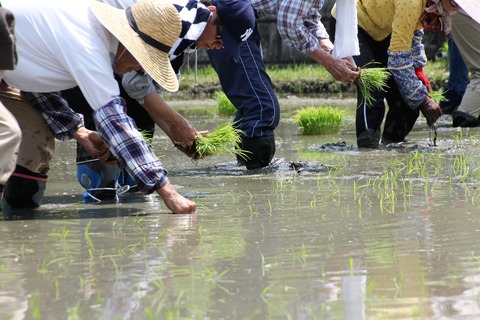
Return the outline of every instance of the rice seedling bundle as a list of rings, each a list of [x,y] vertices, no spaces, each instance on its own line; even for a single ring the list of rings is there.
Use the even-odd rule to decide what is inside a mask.
[[[438,104],[441,102],[446,100],[445,96],[444,95],[444,90],[442,89],[435,91],[430,91],[428,94],[428,95],[434,102]]]
[[[216,99],[218,107],[218,114],[223,115],[227,115],[231,116],[236,114],[237,110],[225,94],[224,92],[218,92],[216,95]]]
[[[305,135],[335,133],[339,131],[344,115],[344,111],[325,104],[324,106],[311,106],[298,110],[294,122],[300,127],[301,133]]]
[[[241,135],[243,131],[235,127],[234,123],[230,122],[218,128],[214,131],[205,135],[197,135],[194,143],[195,149],[195,154],[194,159],[201,159],[208,156],[223,154],[231,154],[238,155],[244,158],[248,159],[247,151],[240,149],[241,139]]]
[[[371,62],[372,63],[368,63],[361,68],[359,68],[359,77],[355,80],[359,87],[362,95],[363,96],[363,100],[366,105],[371,105],[373,102],[372,92],[379,90],[385,91],[387,87],[387,81],[390,75],[389,71],[383,67],[366,67],[375,63]]]

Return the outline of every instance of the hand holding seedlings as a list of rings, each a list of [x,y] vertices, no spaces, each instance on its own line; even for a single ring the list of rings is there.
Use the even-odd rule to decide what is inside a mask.
[[[174,145],[179,149],[190,157],[195,160],[202,159],[208,156],[223,154],[228,153],[238,155],[244,158],[248,158],[247,151],[241,149],[240,147],[242,130],[235,128],[234,123],[230,122],[210,133],[208,131],[198,132],[194,142],[191,146],[183,147],[179,145]]]

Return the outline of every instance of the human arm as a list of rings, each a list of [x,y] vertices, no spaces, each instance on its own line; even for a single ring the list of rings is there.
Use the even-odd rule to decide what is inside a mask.
[[[154,122],[162,129],[176,146],[189,157],[193,157],[194,153],[188,152],[188,147],[192,145],[197,133],[192,124],[182,116],[171,108],[164,100],[159,91],[162,88],[156,88],[152,80],[147,74],[141,75],[134,72],[131,72],[123,75],[122,80],[122,85],[129,96],[137,100],[145,109]]]
[[[329,54],[325,51],[320,48],[310,53],[309,52],[309,56],[322,65],[332,75],[335,80],[343,82],[352,82],[357,78],[359,74],[353,61],[351,58],[341,59],[336,58]]]
[[[327,69],[332,75],[335,80],[346,82],[352,82],[358,75],[355,65],[348,60],[336,58],[332,56],[322,48],[320,41],[329,37],[325,29],[320,20],[321,17],[317,9],[313,5],[311,1],[301,0],[303,1],[289,1],[285,0],[280,3],[277,15],[277,23],[278,29],[283,41],[287,44],[308,55]]]
[[[424,46],[422,40],[424,34],[424,30],[416,30],[413,37],[412,42],[412,53],[413,65],[417,78],[424,84],[428,91],[428,92],[432,91],[432,87],[427,77],[423,72],[423,68],[427,63],[427,58],[424,50]]]
[[[140,190],[147,193],[155,192],[159,194],[168,208],[174,213],[193,213],[196,209],[196,204],[177,193],[167,178],[167,171],[138,131],[134,122],[125,112],[125,101],[119,97],[115,97],[110,102],[94,111],[93,116],[96,126],[101,136],[111,148],[118,161],[123,164],[135,180]]]
[[[433,125],[442,114],[440,106],[428,97],[428,89],[418,77],[413,66],[413,61],[411,55],[411,51],[410,51],[396,52],[388,51],[388,63],[387,65],[395,80],[398,88],[403,98],[409,107],[413,109],[419,109],[426,118],[429,126]]]
[[[73,139],[77,140],[80,145],[82,145],[89,154],[105,163],[111,163],[115,161],[110,158],[111,153],[105,143],[97,132],[85,128],[84,124],[83,115],[74,112],[69,106],[67,101],[62,97],[60,92],[40,93],[22,92],[24,96],[31,105],[42,113],[43,118],[45,119],[48,127],[56,139],[61,140],[68,140]]]
[[[195,139],[197,133],[194,127],[190,122],[169,106],[157,92],[154,92],[144,98],[144,107],[154,121],[168,136],[174,144],[178,144],[182,146],[191,146]]]

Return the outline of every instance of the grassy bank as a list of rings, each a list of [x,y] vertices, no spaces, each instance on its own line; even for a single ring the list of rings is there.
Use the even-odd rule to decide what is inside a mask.
[[[354,95],[355,93],[354,85],[337,82],[332,77],[323,67],[318,64],[303,64],[280,67],[276,66],[267,66],[267,71],[273,82],[275,91],[279,97],[284,97],[289,95],[306,96],[314,96],[342,94],[348,93]],[[188,69],[184,67],[180,80],[180,90],[176,93],[165,93],[166,98],[170,100],[175,99],[190,99],[213,98],[218,91],[222,91],[217,75],[211,66],[197,68],[196,75],[192,67]],[[434,62],[429,62],[424,69],[435,91],[442,88],[448,77],[448,71],[445,60],[441,60]]]

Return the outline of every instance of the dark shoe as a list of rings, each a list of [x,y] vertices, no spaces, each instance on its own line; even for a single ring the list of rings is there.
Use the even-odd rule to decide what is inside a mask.
[[[361,133],[357,138],[357,146],[360,148],[377,148],[379,147],[380,139],[380,130],[368,129],[367,130]]]
[[[445,100],[440,102],[440,106],[443,114],[451,114],[455,111],[456,111],[462,100],[462,96],[458,94],[451,90],[446,90],[444,94],[444,96]]]
[[[477,118],[465,112],[456,110],[458,111],[453,112],[452,116],[453,120],[452,126],[455,127],[476,127],[480,126],[480,120]]]
[[[265,167],[269,165],[275,153],[275,139],[274,135],[269,137],[251,138],[242,138],[242,141],[240,145],[240,149],[247,151],[245,159],[238,155],[237,156],[237,160],[240,165],[245,165],[249,169],[256,169]]]
[[[33,209],[37,208],[41,205],[46,187],[47,176],[45,175],[32,172],[23,167],[17,166],[14,172],[7,181],[7,182],[4,188],[3,195],[1,199],[1,209],[4,211],[15,209]]]

